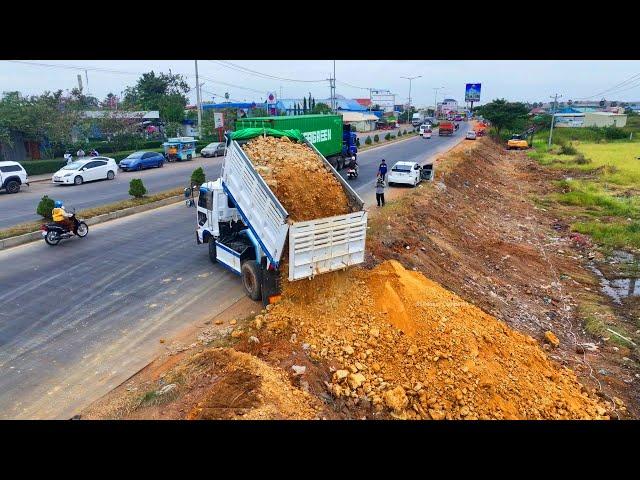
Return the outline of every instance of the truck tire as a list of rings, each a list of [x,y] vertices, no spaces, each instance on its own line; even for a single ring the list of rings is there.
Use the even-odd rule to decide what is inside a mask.
[[[261,272],[259,267],[252,258],[244,262],[241,267],[242,280],[246,293],[252,300],[257,301],[262,299],[261,292]]]
[[[6,184],[5,186],[7,193],[12,194],[18,193],[20,190],[20,184],[18,181],[14,180],[9,180]]]
[[[215,264],[216,262],[217,264],[217,256],[215,240],[213,237],[211,237],[208,244],[209,257],[211,262]]]

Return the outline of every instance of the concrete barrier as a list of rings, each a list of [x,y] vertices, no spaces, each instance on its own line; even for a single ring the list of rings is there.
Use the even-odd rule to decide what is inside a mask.
[[[185,197],[178,195],[150,203],[111,212],[86,219],[85,221],[89,226],[94,225],[140,213],[157,208],[183,201]],[[41,230],[0,240],[0,250],[6,249],[27,243],[42,239]]]

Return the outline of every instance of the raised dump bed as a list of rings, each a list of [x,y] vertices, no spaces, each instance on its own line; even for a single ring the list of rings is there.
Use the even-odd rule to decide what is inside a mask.
[[[288,280],[295,281],[358,264],[364,261],[367,216],[363,201],[315,147],[297,130],[252,129],[231,132],[227,140],[227,150],[220,179],[203,185],[198,203],[198,243],[210,243],[210,257],[242,276],[248,295],[257,300],[260,296],[265,304],[279,294],[278,276],[285,250],[288,245]],[[347,213],[298,221],[294,221],[273,190],[282,190],[283,185],[271,189],[243,148],[244,144],[260,136],[283,138],[307,146],[318,158],[321,171],[314,174],[329,175],[341,190],[341,198],[345,199]],[[237,241],[245,242],[247,249],[232,262],[224,261],[238,251]],[[301,177],[289,181],[298,182],[310,176],[301,171]],[[234,248],[225,247],[225,242],[235,241]],[[211,241],[216,247],[212,253]],[[257,268],[247,264],[252,262]],[[222,255],[216,255],[219,249]]]

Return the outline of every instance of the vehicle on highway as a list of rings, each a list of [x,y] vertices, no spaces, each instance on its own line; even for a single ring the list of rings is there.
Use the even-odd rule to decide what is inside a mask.
[[[284,131],[275,129],[246,128],[229,133],[228,151],[224,158],[221,178],[200,185],[196,216],[196,238],[198,244],[207,243],[211,262],[219,263],[241,277],[247,295],[254,300],[262,300],[264,306],[280,299],[281,260],[288,244],[287,263],[289,281],[296,281],[362,263],[364,259],[367,216],[363,201],[347,182],[318,150],[314,149],[309,138],[297,129]],[[275,194],[261,177],[241,146],[249,140],[264,134],[280,137],[285,136],[314,150],[324,166],[341,186],[349,202],[350,213],[305,221],[293,221]],[[186,187],[185,196],[190,197],[193,190]],[[342,125],[336,122],[336,131],[340,132]]]
[[[521,136],[523,135],[515,134],[507,142],[507,150],[516,149],[522,149],[520,150],[528,149],[529,147],[528,141]]]
[[[164,165],[165,159],[163,153],[139,151],[131,154],[122,160],[117,166],[124,171],[138,171],[147,168],[154,168],[152,167],[160,168]]]
[[[63,239],[67,239],[77,235],[80,238],[84,238],[88,233],[88,227],[85,222],[76,218],[75,213],[75,208],[70,211],[74,214],[69,218],[74,224],[74,231],[70,231],[63,226],[55,222],[48,223],[41,226],[41,232],[46,243],[51,246],[55,246]]]
[[[453,123],[450,121],[441,121],[439,125],[439,136],[442,136],[447,135],[452,136],[454,133],[455,128]]]
[[[174,138],[169,138],[167,142],[163,143],[164,151],[164,155],[167,161],[171,162],[176,161],[191,160],[196,154],[196,142],[194,137],[176,137]]]
[[[429,139],[432,137],[432,132],[431,128],[428,128],[424,130],[422,134],[422,138]]]
[[[8,194],[19,193],[22,184],[29,185],[27,172],[18,162],[10,161],[0,161],[0,190],[4,189]]]
[[[63,167],[52,175],[52,182],[58,184],[71,184],[80,185],[87,181],[104,180],[102,179],[112,180],[116,177],[118,166],[113,158],[101,156],[74,161]]]
[[[464,137],[468,140],[476,140],[477,136],[475,131],[471,130],[466,133],[466,137]]]
[[[224,142],[212,142],[205,147],[200,151],[200,155],[206,158],[211,157],[224,156],[226,152],[226,146]]]
[[[419,130],[419,135],[421,135],[422,136],[425,131],[431,129],[431,124],[425,123],[424,123],[420,125]]]
[[[406,184],[415,186],[423,180],[429,180],[432,172],[425,170],[419,163],[415,162],[400,161],[395,163],[387,175],[388,183],[391,187],[392,184]]]

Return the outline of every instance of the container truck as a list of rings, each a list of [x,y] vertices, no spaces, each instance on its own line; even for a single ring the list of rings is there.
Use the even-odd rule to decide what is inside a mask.
[[[300,130],[307,140],[316,147],[319,152],[338,170],[349,164],[352,157],[357,157],[357,134],[351,131],[350,125],[344,123],[341,115],[318,115],[258,117],[238,119],[235,125],[237,130],[248,128],[269,128],[279,130],[288,130],[295,129]]]
[[[198,244],[208,244],[210,261],[221,265],[241,277],[247,295],[254,300],[262,300],[264,305],[278,301],[280,294],[280,274],[283,252],[288,244],[288,281],[296,281],[364,262],[367,215],[362,200],[320,152],[318,148],[298,131],[292,130],[286,132],[263,129],[263,134],[279,136],[285,135],[307,144],[321,159],[324,166],[340,183],[348,199],[351,213],[335,216],[294,222],[273,192],[256,170],[241,146],[249,140],[252,129],[227,133],[227,150],[219,179],[201,184],[198,195],[196,238]]]

